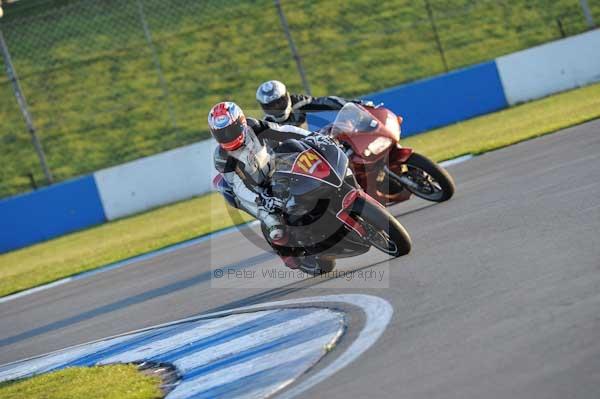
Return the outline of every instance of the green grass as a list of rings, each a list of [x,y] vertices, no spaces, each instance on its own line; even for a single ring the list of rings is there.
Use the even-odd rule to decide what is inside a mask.
[[[0,255],[0,296],[5,295],[91,269],[211,232],[219,229],[250,220],[249,217],[227,207],[219,195],[211,194],[205,196],[160,208],[156,210],[109,223],[19,250]]]
[[[470,153],[478,154],[553,132],[563,128],[588,121],[600,117],[600,83],[590,86],[548,97],[537,101],[514,107],[498,112],[408,138],[402,141],[403,145],[415,148],[420,151],[437,160],[449,159]]]
[[[0,255],[0,296],[5,295],[94,268],[171,244],[196,237],[202,234],[249,220],[248,216],[243,216],[224,205],[224,201],[216,194],[211,194],[110,223],[6,254]],[[600,117],[600,84],[560,94],[537,101],[405,139],[402,143],[439,161],[468,153],[480,153],[552,132],[562,128]]]
[[[86,368],[70,368],[17,381],[0,383],[0,397],[4,399],[79,399],[83,398],[90,399],[156,399],[164,397],[159,389],[160,383],[160,378],[141,374],[134,365],[116,365]]]
[[[5,17],[0,21],[52,171],[61,180],[190,143],[206,137],[206,112],[214,102],[233,98],[245,107],[255,108],[254,93],[257,85],[266,79],[277,78],[288,83],[292,90],[301,90],[300,80],[271,0],[240,1],[144,0],[145,11],[168,89],[168,96],[163,90],[141,26],[137,2],[130,0],[26,0],[7,7]],[[445,71],[423,1],[403,0],[378,1],[374,0],[283,0],[283,5],[315,95],[335,94],[352,97]],[[555,39],[561,36],[556,20],[560,18],[567,36],[585,31],[585,23],[577,0],[514,0],[501,2],[489,0],[430,0],[442,45],[450,70]],[[44,182],[39,165],[9,83],[3,76],[0,80],[0,197],[28,190],[30,185],[27,174],[32,173],[39,184]],[[589,0],[594,14],[600,19],[600,0]]]

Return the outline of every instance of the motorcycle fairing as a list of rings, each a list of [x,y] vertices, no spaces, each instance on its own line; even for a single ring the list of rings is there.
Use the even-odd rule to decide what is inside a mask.
[[[389,147],[400,140],[400,126],[398,118],[390,111],[384,108],[365,108],[357,104],[351,103],[347,103],[338,114],[332,126],[331,131],[332,136],[335,137],[351,146],[356,156],[353,159],[353,164],[357,162],[365,164],[376,163],[385,156],[386,151],[372,151],[370,145],[378,140],[382,140],[388,139]]]
[[[366,232],[363,226],[355,219],[351,216],[348,210],[352,207],[352,205],[357,198],[360,194],[359,190],[355,189],[348,192],[344,197],[342,201],[343,208],[336,214],[336,218],[353,230],[361,237],[366,237]]]
[[[367,235],[365,229],[356,219],[352,217],[350,213],[354,206],[354,204],[357,198],[361,198],[374,205],[386,209],[379,202],[361,189],[352,189],[346,193],[342,200],[342,208],[336,215],[337,218],[350,228],[356,232],[359,236],[364,238]]]
[[[299,154],[293,163],[291,173],[300,174],[327,182],[327,179],[332,172],[332,169],[324,158],[317,153],[314,149],[308,149]]]
[[[276,173],[282,173],[305,177],[320,181],[338,189],[342,185],[343,180],[339,173],[326,158],[313,148],[310,147],[296,155],[292,162],[279,162],[279,166]],[[347,165],[347,159],[346,162],[342,162],[344,172]],[[337,167],[342,169],[338,158]],[[282,161],[286,158],[282,156]]]

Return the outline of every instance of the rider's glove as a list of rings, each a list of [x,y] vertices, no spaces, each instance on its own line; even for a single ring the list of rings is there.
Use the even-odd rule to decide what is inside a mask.
[[[264,208],[267,212],[271,213],[280,212],[284,209],[284,202],[280,199],[276,197],[270,196],[264,193],[260,193],[257,198],[257,202],[260,207]]]
[[[368,100],[366,101],[361,101],[361,105],[368,107],[373,107],[374,109],[375,105],[372,100]]]
[[[375,108],[379,108],[379,107],[384,105],[383,102],[376,104],[373,101],[369,100],[361,100],[360,104],[363,106],[368,107]]]
[[[311,140],[318,142],[320,138],[324,136],[329,137],[330,137],[332,125],[330,124],[329,124],[315,131],[310,132],[305,138],[311,138]]]

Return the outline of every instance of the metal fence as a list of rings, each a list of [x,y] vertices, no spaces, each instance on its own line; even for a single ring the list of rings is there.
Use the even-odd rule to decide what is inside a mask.
[[[284,81],[292,91],[311,90],[313,95],[356,96],[489,59],[510,52],[585,31],[591,23],[579,0],[424,0],[420,1],[308,0],[202,1],[188,0],[33,0],[26,13],[6,7],[0,26],[36,130],[55,179],[60,180],[207,138],[205,115],[212,104],[228,98],[255,110],[254,93],[259,83],[274,78]],[[47,183],[8,77],[0,79],[0,198]],[[590,0],[591,14],[600,14],[600,0]]]

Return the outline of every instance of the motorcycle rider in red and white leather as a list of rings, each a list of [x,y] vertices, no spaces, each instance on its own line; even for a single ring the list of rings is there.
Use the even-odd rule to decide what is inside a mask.
[[[336,96],[314,97],[302,94],[290,94],[286,87],[282,82],[275,80],[271,80],[263,83],[258,87],[256,94],[256,99],[260,105],[264,113],[263,120],[282,124],[300,126],[304,126],[306,119],[307,113],[323,111],[336,111],[341,109],[346,103],[351,102],[366,106],[374,106],[373,102],[356,99],[348,100]]]
[[[225,187],[221,187],[221,191],[228,191],[229,197],[235,206],[245,211],[259,220],[264,224],[271,241],[277,244],[285,244],[286,236],[282,215],[283,201],[269,192],[269,183],[274,170],[273,149],[266,145],[265,140],[271,140],[276,143],[282,142],[288,139],[298,139],[311,135],[309,131],[293,126],[282,126],[275,123],[250,118],[246,118],[241,108],[232,102],[221,102],[212,107],[208,116],[208,124],[212,135],[219,144],[214,155],[214,165],[226,182]],[[288,267],[294,268],[298,266],[292,258],[282,258]]]

